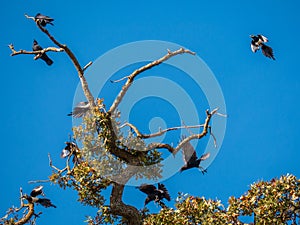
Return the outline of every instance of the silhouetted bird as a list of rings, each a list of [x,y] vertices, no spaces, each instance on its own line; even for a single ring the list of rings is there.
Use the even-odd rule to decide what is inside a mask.
[[[40,58],[46,62],[49,66],[53,64],[53,61],[48,57],[46,53],[43,53]],[[36,51],[43,50],[43,49],[38,43],[35,39],[33,42],[33,46],[32,47],[33,51]],[[38,55],[37,53],[36,55]]]
[[[147,198],[145,200],[144,205],[147,205],[149,202],[153,201],[158,203],[162,206],[165,206],[163,202],[161,202],[164,198],[168,200],[169,202],[171,198],[168,191],[164,185],[159,183],[158,184],[158,188],[156,189],[157,188],[153,185],[143,184],[141,186],[137,187],[138,189],[146,194],[147,194]]]
[[[26,194],[25,194],[21,197],[25,199],[29,202],[32,203],[36,203],[40,204],[45,207],[52,207],[56,208],[56,206],[52,204],[50,199],[44,198],[39,198],[36,196],[41,195],[45,196],[44,195],[43,190],[43,186],[38,186],[31,191],[30,196],[29,196]]]
[[[79,118],[83,116],[89,111],[90,107],[90,106],[89,102],[85,101],[87,102],[80,102],[74,107],[72,112],[67,115],[69,116],[73,116],[75,118]]]
[[[203,154],[200,158],[197,158],[196,152],[192,145],[188,142],[182,146],[183,154],[183,159],[185,163],[185,165],[180,169],[180,173],[181,172],[188,169],[194,168],[199,168],[203,174],[207,172],[207,170],[200,166],[201,161],[203,161],[210,157],[210,153]],[[184,139],[184,137],[181,138]]]
[[[55,24],[51,23],[55,20],[54,19],[49,17],[50,16],[41,15],[43,14],[40,13],[36,14],[35,19],[35,21],[40,23],[40,25],[44,27],[48,24],[51,24],[52,26]]]
[[[274,60],[275,60],[274,54],[273,53],[273,49],[270,47],[264,44],[264,43],[268,42],[268,39],[264,36],[259,34],[257,35],[250,35],[251,39],[252,37],[251,45],[251,49],[254,53],[260,49],[261,47],[262,52],[266,57],[271,58]]]

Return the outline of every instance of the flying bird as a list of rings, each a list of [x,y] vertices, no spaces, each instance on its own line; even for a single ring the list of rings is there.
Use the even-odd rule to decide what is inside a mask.
[[[203,174],[207,172],[208,171],[201,166],[200,165],[201,161],[203,161],[210,157],[210,153],[203,154],[200,158],[197,157],[196,152],[192,145],[191,145],[189,141],[182,146],[183,155],[183,159],[185,164],[180,170],[180,172],[189,169],[196,167],[194,168],[199,168]],[[184,137],[181,138],[184,139]]]
[[[48,16],[42,15],[41,13],[37,13],[35,17],[35,21],[40,23],[40,25],[44,27],[48,24],[51,24],[53,26],[55,25],[52,23],[54,20],[54,19]]]
[[[252,37],[251,45],[251,49],[254,53],[258,51],[261,47],[262,52],[265,56],[274,60],[275,60],[274,54],[273,53],[273,49],[265,44],[264,43],[268,42],[268,39],[264,36],[260,34],[256,35],[250,35],[251,39]]]
[[[48,57],[46,53],[43,53],[40,57],[41,59],[47,63],[48,66],[49,64],[49,66],[53,64],[53,61]],[[32,47],[33,51],[37,51],[42,50],[44,49],[40,46],[36,40],[33,41],[33,45]],[[37,53],[36,55],[38,55]]]
[[[144,184],[143,184],[137,188],[144,193],[147,194],[147,198],[145,200],[144,205],[146,205],[150,202],[153,201],[159,204],[164,207],[165,207],[164,203],[162,201],[164,198],[169,201],[171,200],[169,193],[165,186],[165,185],[158,183],[158,187],[157,189],[154,185]]]
[[[90,107],[90,106],[89,102],[85,101],[87,102],[80,102],[74,107],[72,112],[67,115],[69,116],[73,116],[75,118],[79,118],[83,116],[89,111]]]
[[[48,208],[48,207],[52,207],[56,208],[56,206],[52,204],[51,200],[47,198],[39,198],[36,196],[42,195],[44,196],[43,190],[43,186],[38,186],[32,190],[30,194],[30,195],[25,194],[21,197],[27,200],[28,202],[32,203],[36,203],[40,204],[45,207]]]

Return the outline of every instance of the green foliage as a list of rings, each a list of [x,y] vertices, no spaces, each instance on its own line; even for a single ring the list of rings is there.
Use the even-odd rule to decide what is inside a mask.
[[[253,218],[255,224],[272,224],[276,225],[283,224],[299,224],[300,209],[300,205],[299,201],[300,197],[300,181],[293,174],[280,177],[279,179],[273,179],[269,182],[263,181],[252,184],[250,190],[245,194],[238,198],[232,197],[229,200],[227,209],[226,210],[220,201],[207,199],[198,197],[178,195],[178,201],[175,205],[175,209],[169,208],[163,209],[157,214],[149,214],[144,220],[144,225],[159,224],[175,224],[190,225],[199,224],[203,225],[216,224],[245,224],[242,220],[242,216],[251,216],[248,218]]]

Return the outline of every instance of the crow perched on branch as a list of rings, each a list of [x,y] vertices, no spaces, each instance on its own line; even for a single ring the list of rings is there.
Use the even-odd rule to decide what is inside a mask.
[[[53,61],[48,57],[46,53],[43,53],[40,57],[41,59],[47,63],[48,66],[49,64],[49,66],[53,64]],[[33,45],[32,47],[33,51],[37,51],[42,50],[44,49],[40,46],[36,40],[33,41]],[[38,55],[37,53],[36,55]]]
[[[197,157],[196,152],[192,145],[188,142],[184,144],[182,148],[183,154],[183,159],[185,163],[185,165],[180,169],[180,173],[181,172],[188,169],[194,168],[199,168],[203,174],[207,172],[207,170],[200,166],[201,161],[203,161],[210,157],[210,153],[203,154],[200,158]],[[184,137],[181,138],[184,139]]]
[[[52,23],[54,20],[54,19],[48,16],[42,15],[41,13],[37,13],[35,17],[35,21],[39,23],[40,25],[44,27],[48,24],[51,24],[53,26],[55,25]]]
[[[165,186],[165,185],[158,183],[158,188],[156,189],[155,185],[143,184],[141,186],[137,187],[138,189],[146,194],[147,194],[147,198],[145,200],[144,205],[146,205],[150,202],[153,201],[159,204],[164,207],[165,207],[164,203],[162,201],[164,198],[168,200],[169,202],[171,199],[169,193]]]
[[[273,53],[273,49],[265,44],[264,43],[268,42],[268,39],[264,36],[260,34],[256,35],[250,35],[251,39],[252,37],[251,45],[251,49],[254,53],[260,49],[260,48],[262,49],[262,53],[267,57],[272,59],[275,60],[274,54]]]

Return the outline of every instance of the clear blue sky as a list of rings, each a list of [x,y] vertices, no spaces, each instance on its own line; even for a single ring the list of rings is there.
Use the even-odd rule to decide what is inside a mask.
[[[195,195],[221,199],[225,205],[230,195],[239,196],[246,191],[251,183],[262,179],[267,180],[288,173],[300,176],[299,161],[299,107],[300,85],[298,56],[300,35],[299,2],[295,0],[287,2],[277,0],[257,1],[215,1],[211,3],[207,1],[134,1],[130,2],[70,1],[50,1],[28,2],[12,0],[0,2],[1,18],[0,60],[1,68],[2,86],[0,90],[2,97],[1,123],[2,155],[0,160],[1,170],[0,213],[4,215],[6,209],[13,205],[18,205],[19,189],[21,185],[27,193],[35,186],[27,184],[28,180],[45,179],[51,172],[48,163],[47,152],[51,153],[57,166],[63,166],[63,160],[58,157],[71,130],[72,119],[66,116],[72,108],[74,95],[78,82],[76,71],[63,53],[48,54],[55,62],[50,68],[43,61],[33,61],[31,56],[21,56],[11,57],[7,45],[13,43],[16,49],[30,49],[34,38],[44,47],[53,45],[38,29],[33,22],[24,18],[24,12],[34,16],[38,11],[55,18],[55,26],[49,28],[58,40],[69,45],[83,65],[113,48],[133,41],[148,40],[161,40],[173,42],[195,51],[207,64],[215,75],[223,91],[228,115],[225,139],[216,158],[208,169],[208,173],[204,176],[196,169],[175,175],[164,182],[174,199],[179,191]],[[45,193],[58,208],[44,209],[38,224],[84,224],[84,215],[94,214],[95,209],[81,206],[77,201],[76,193],[69,190],[63,191],[56,186],[45,184]],[[276,61],[269,60],[259,52],[255,54],[251,53],[249,35],[261,33],[269,38],[269,44],[274,50]],[[124,201],[139,208],[143,206],[145,195],[130,187],[125,190]],[[107,101],[111,101],[120,86],[114,86],[111,93],[106,93]],[[207,107],[205,100],[199,112],[204,112]],[[143,109],[142,105],[137,104],[133,111]],[[143,124],[145,118],[136,119],[136,123]],[[151,203],[150,208],[155,211],[159,210]],[[200,142],[198,150],[200,155],[202,146]],[[155,117],[167,114],[154,114]],[[162,72],[168,71],[162,66]]]

